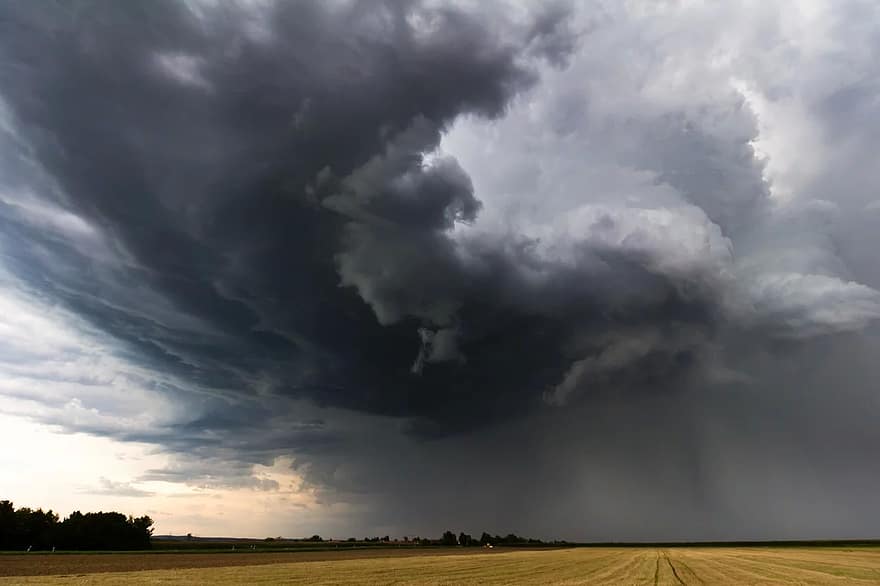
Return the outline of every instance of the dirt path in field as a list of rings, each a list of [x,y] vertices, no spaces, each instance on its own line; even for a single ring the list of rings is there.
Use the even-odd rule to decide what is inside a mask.
[[[508,550],[501,548],[486,550],[480,548],[418,549],[398,550],[388,549],[339,550],[292,552],[258,552],[149,553],[54,554],[46,553],[18,554],[0,554],[0,576],[80,575],[96,573],[172,569],[226,567],[291,563],[299,562],[423,556],[450,555],[490,555]]]

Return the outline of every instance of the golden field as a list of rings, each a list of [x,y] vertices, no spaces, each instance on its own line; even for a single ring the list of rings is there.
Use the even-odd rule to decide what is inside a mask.
[[[748,548],[714,547],[634,548],[587,548],[436,555],[428,550],[424,555],[385,556],[380,553],[356,559],[334,559],[331,551],[324,560],[298,561],[296,557],[252,558],[255,565],[219,566],[223,559],[215,555],[204,557],[215,567],[194,567],[125,572],[81,573],[62,575],[0,576],[0,584],[76,584],[80,585],[141,584],[305,584],[309,585],[404,584],[454,585],[467,584],[674,584],[880,584],[880,548],[783,548],[761,547]],[[30,561],[39,565],[41,556],[33,556]],[[86,565],[74,571],[88,572]]]

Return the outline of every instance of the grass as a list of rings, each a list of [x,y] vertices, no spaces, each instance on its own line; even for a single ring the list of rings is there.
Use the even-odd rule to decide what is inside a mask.
[[[0,584],[171,584],[305,584],[309,585],[398,584],[456,585],[462,584],[809,584],[880,583],[880,548],[683,548],[591,548],[533,551],[509,551],[479,555],[433,555],[430,551],[421,556],[307,561],[266,565],[179,569],[56,576],[19,576],[0,578]]]

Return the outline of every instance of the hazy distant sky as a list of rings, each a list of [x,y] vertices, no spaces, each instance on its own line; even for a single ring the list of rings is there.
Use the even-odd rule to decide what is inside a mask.
[[[0,498],[61,511],[112,509],[156,518],[157,532],[259,536],[439,535],[445,529],[589,540],[878,537],[880,522],[880,164],[880,4],[873,0],[487,2],[391,1],[6,1],[0,8]]]

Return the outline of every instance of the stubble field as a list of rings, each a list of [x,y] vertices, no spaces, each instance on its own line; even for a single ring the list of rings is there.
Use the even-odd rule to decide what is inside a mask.
[[[150,555],[66,556],[68,567],[64,569],[62,556],[57,556],[48,568],[40,568],[41,559],[51,560],[50,556],[1,556],[0,565],[0,584],[185,584],[280,584],[289,583],[314,585],[387,584],[675,584],[880,584],[880,548],[706,548],[678,547],[666,549],[647,548],[589,548],[529,551],[503,551],[460,553],[427,551],[420,555],[415,552],[365,552],[361,554],[326,552],[240,556],[185,554]],[[121,567],[106,562],[129,563],[129,568],[164,567],[160,569],[123,572],[106,570]],[[31,571],[23,571],[22,559],[27,561]],[[152,558],[162,560],[157,562],[137,558]]]

